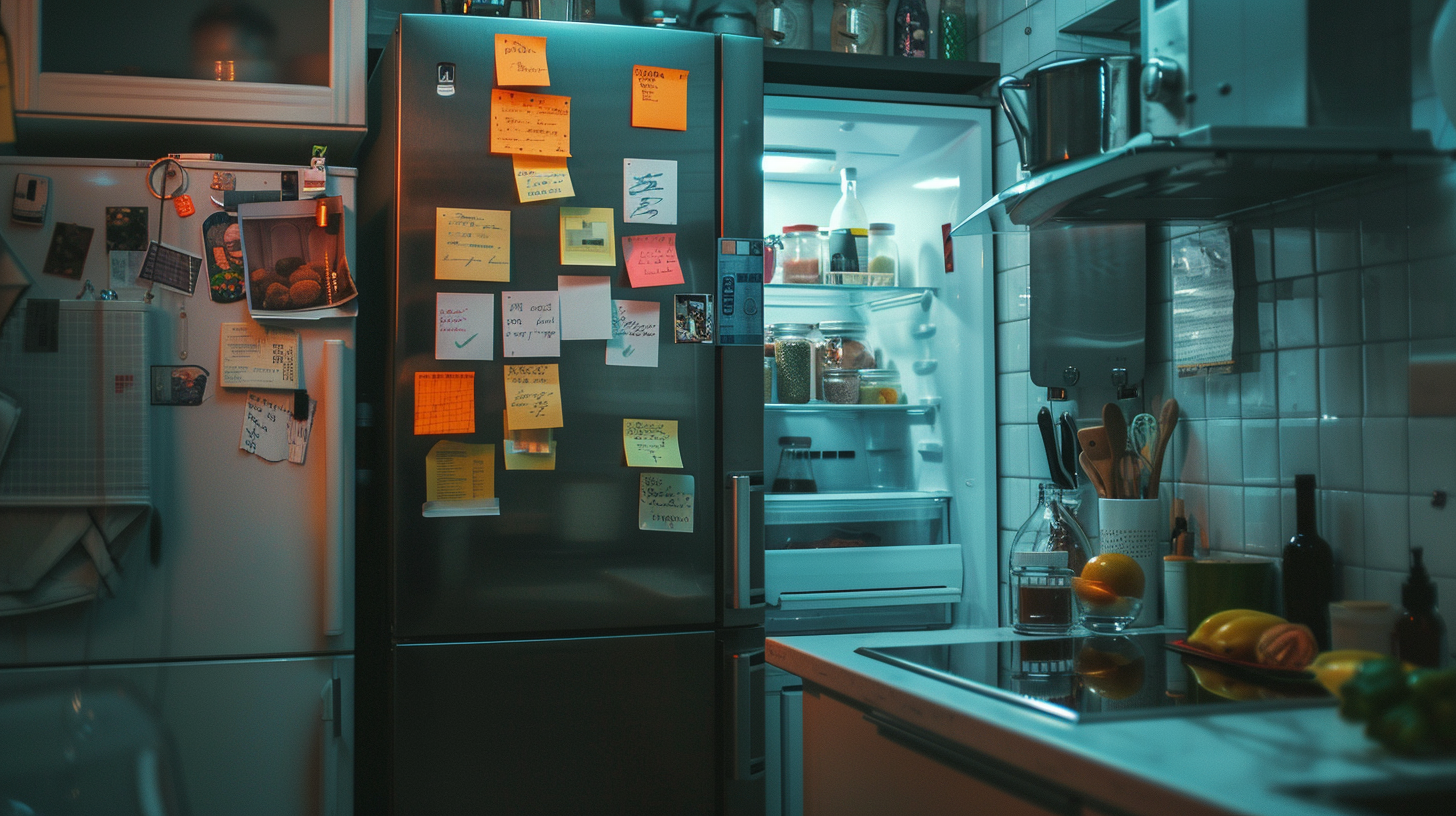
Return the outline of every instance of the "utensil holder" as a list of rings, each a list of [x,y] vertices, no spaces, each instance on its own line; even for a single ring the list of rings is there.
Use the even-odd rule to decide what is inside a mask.
[[[1135,628],[1159,626],[1162,571],[1162,547],[1168,532],[1165,512],[1160,499],[1102,499],[1098,500],[1100,538],[1099,553],[1121,553],[1134,559],[1143,570],[1145,585],[1142,609],[1138,616],[1129,626]]]

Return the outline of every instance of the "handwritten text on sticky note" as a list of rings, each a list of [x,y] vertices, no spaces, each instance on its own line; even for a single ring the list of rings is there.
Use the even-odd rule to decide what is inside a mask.
[[[606,346],[605,365],[640,367],[657,367],[658,359],[660,323],[660,306],[657,302],[645,301],[614,300],[613,336]]]
[[[623,419],[623,440],[627,467],[661,467],[682,468],[678,436],[678,422],[674,420]]]
[[[436,294],[436,334],[435,359],[493,360],[494,331],[494,295],[487,293],[441,293]]]
[[[515,430],[537,428],[563,427],[558,368],[557,364],[538,364],[534,365],[504,365],[505,396],[509,428]]]
[[[633,69],[633,83],[631,121],[632,126],[683,131],[687,129],[687,99],[688,71],[650,66],[635,65]]]
[[[673,160],[657,160],[626,158],[624,162],[624,223],[649,223],[671,225],[677,224],[677,207],[678,195],[677,162]]]
[[[694,477],[690,475],[651,473],[641,473],[640,478],[639,505],[639,529],[689,533],[693,532],[694,510]]]
[[[562,157],[570,157],[570,97],[527,93],[493,89],[492,94],[491,117],[491,152],[498,154],[521,154]]]
[[[517,155],[512,156],[513,170],[516,182],[519,200],[523,203],[534,201],[571,197],[575,194],[568,168],[566,158]]]
[[[635,288],[681,284],[685,281],[678,259],[675,243],[676,234],[667,234],[624,236],[622,240],[625,262],[631,284]]]
[[[560,357],[560,328],[558,308],[558,294],[554,291],[518,291],[502,293],[503,326],[503,345],[505,357]]]
[[[415,372],[414,435],[442,434],[462,434],[475,432],[474,371],[461,372]]]
[[[550,84],[546,51],[547,37],[523,36],[497,33],[495,37],[496,84],[504,86],[546,86]]]
[[[435,279],[490,281],[510,281],[510,212],[500,210],[456,209],[436,208]]]
[[[301,421],[293,418],[288,407],[272,395],[265,392],[249,391],[239,448],[269,461],[278,462],[287,459],[292,463],[301,465],[305,463],[317,401],[310,398],[307,419]]]

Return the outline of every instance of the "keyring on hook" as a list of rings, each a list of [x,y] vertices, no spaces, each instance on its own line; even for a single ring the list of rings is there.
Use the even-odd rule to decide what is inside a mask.
[[[169,200],[185,192],[189,185],[190,179],[185,167],[175,159],[168,157],[154,161],[149,169],[146,180],[148,188],[152,195],[161,200]],[[177,189],[168,194],[166,189],[167,179],[171,176],[170,167],[175,167],[181,178],[181,182]],[[154,185],[157,169],[163,166],[169,166],[169,172],[164,174],[161,182],[160,189]]]

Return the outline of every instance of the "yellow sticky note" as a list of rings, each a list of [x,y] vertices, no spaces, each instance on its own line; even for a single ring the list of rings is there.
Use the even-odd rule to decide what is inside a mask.
[[[616,266],[614,227],[615,211],[611,208],[591,208],[561,207],[560,212],[560,262],[564,265]]]
[[[693,475],[685,475],[654,473],[641,473],[640,478],[639,501],[639,529],[689,533],[693,532],[695,491]]]
[[[494,444],[470,444],[440,439],[426,455],[426,471],[427,501],[466,501],[494,498]]]
[[[506,86],[546,86],[550,84],[546,51],[547,37],[499,34],[495,35],[496,84]]]
[[[508,427],[512,429],[553,428],[563,426],[558,368],[557,364],[537,364],[533,365],[504,365],[505,395]]]
[[[685,131],[687,127],[687,93],[688,71],[650,66],[634,65],[631,113],[631,123],[633,127],[641,127]]]
[[[664,467],[683,468],[678,437],[678,422],[674,420],[623,419],[623,438],[627,467]]]
[[[415,376],[414,435],[438,434],[459,434],[475,432],[474,403],[474,372],[417,372]]]
[[[491,120],[491,152],[497,154],[522,154],[561,157],[570,157],[570,97],[527,93],[495,89],[492,93]]]
[[[490,281],[510,281],[510,212],[501,210],[454,209],[436,208],[435,279]]]
[[[575,196],[566,158],[519,155],[513,155],[512,159],[519,200],[523,203],[531,201],[570,197]]]

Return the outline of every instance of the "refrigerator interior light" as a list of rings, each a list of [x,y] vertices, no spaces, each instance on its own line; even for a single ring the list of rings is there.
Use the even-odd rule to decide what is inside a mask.
[[[762,168],[765,173],[821,174],[834,172],[837,155],[834,150],[790,149],[767,147],[764,152],[762,160]]]
[[[917,182],[912,185],[913,189],[932,190],[939,189],[956,188],[960,188],[960,181],[959,177],[934,177]]]

